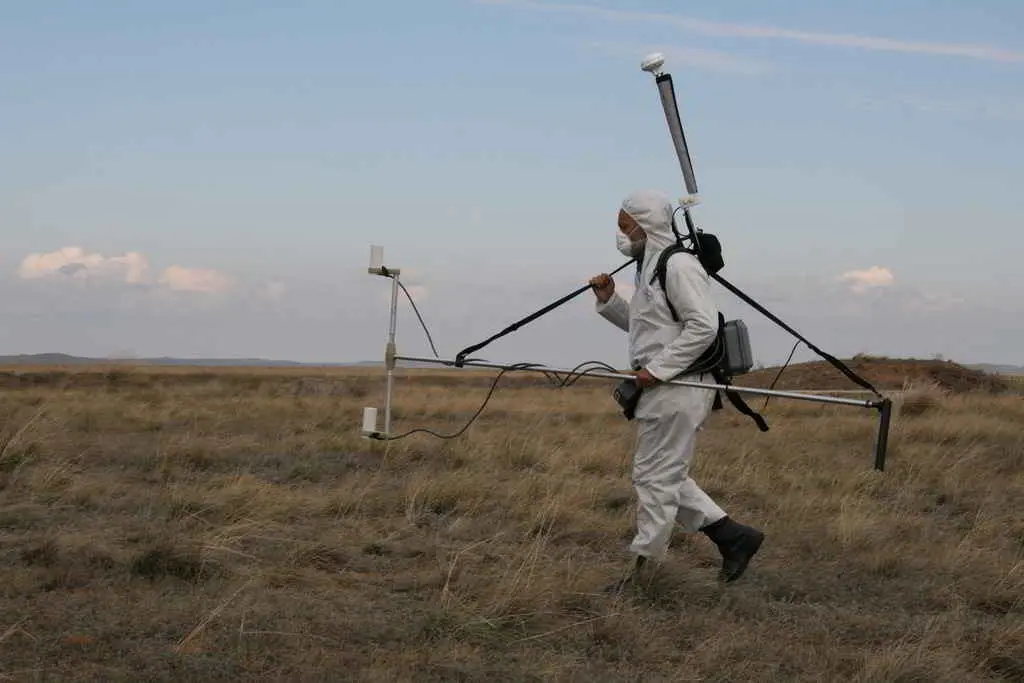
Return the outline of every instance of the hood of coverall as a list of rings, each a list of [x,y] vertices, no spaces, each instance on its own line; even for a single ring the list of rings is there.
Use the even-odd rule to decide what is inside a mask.
[[[675,243],[676,238],[672,228],[672,220],[673,208],[671,201],[666,195],[652,190],[641,190],[632,193],[623,201],[621,207],[624,212],[633,218],[644,231],[646,235],[646,245],[645,249],[648,253],[659,252],[663,249]]]

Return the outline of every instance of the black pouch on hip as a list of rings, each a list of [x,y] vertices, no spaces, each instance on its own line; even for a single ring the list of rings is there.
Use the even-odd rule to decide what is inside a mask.
[[[644,390],[637,384],[635,380],[628,379],[622,381],[616,388],[613,393],[613,397],[622,409],[622,411],[627,420],[634,419],[636,407]]]

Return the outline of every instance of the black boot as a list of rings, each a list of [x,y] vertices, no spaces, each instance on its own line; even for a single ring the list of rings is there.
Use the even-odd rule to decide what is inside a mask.
[[[727,582],[731,582],[741,577],[753,556],[757,553],[765,537],[764,533],[751,527],[737,523],[727,516],[700,529],[711,540],[716,544],[723,558],[720,574],[720,578]]]

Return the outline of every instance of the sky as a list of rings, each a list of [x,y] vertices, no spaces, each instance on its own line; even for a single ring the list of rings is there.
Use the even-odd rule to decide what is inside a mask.
[[[701,193],[694,220],[724,244],[726,277],[824,350],[845,357],[858,353],[1024,365],[1024,290],[1017,265],[1024,250],[1024,6],[1014,0],[865,2],[843,6],[799,0],[674,3],[667,0],[445,0],[394,2],[221,0],[151,3],[58,1],[5,4],[0,31],[0,281],[0,353],[62,352],[92,356],[260,357],[315,362],[381,360],[387,331],[390,281],[367,274],[371,243],[381,246],[419,306],[442,356],[449,357],[625,261],[614,248],[617,210],[629,191],[651,188],[677,199],[685,193],[655,85],[639,66],[645,55],[660,50],[673,79]],[[597,315],[587,292],[477,354],[490,360],[572,366],[588,360],[625,364],[626,336]],[[746,321],[758,363],[774,364],[787,358],[795,339],[716,284],[714,297],[728,317]],[[398,313],[398,353],[421,356],[433,354],[405,298]],[[629,269],[616,279],[628,295]],[[816,357],[801,346],[797,361]]]

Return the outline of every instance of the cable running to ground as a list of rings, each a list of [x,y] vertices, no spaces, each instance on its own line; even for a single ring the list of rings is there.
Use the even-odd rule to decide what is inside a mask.
[[[417,433],[424,433],[442,439],[454,439],[462,435],[482,413],[492,396],[501,378],[508,372],[543,366],[539,363],[524,363],[511,364],[502,369],[495,378],[481,406],[461,429],[451,434],[442,434],[426,428],[416,428],[400,434],[389,436],[377,435],[370,438],[387,441],[402,439]],[[598,371],[619,372],[619,370],[604,362],[594,360],[581,363],[567,373],[547,371],[541,373],[554,386],[560,388],[571,386],[590,373]],[[436,357],[440,358],[430,332],[411,295],[397,276],[391,275],[405,294],[415,313]],[[481,359],[467,359],[468,362]]]

